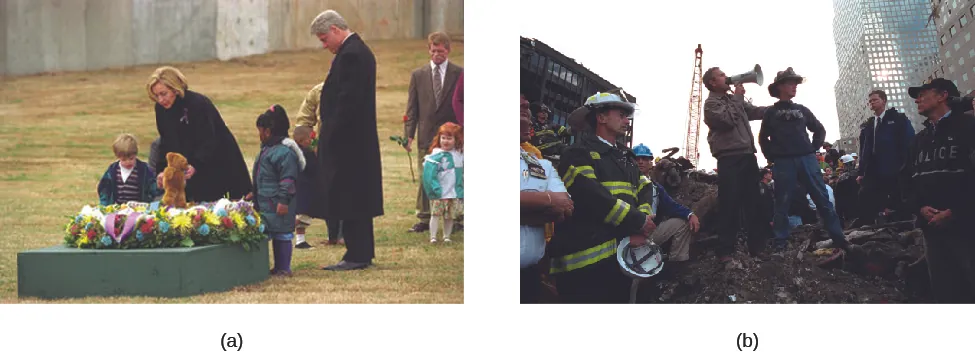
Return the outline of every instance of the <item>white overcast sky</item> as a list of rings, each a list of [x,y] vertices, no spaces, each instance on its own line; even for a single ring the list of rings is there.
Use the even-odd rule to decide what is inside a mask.
[[[640,111],[634,124],[634,146],[643,142],[657,155],[665,148],[679,146],[683,154],[695,49],[701,43],[703,51],[703,70],[716,65],[729,75],[747,71],[759,63],[765,74],[765,85],[745,84],[746,94],[757,105],[769,105],[776,101],[768,95],[767,87],[777,72],[791,66],[799,74],[808,78],[807,83],[800,85],[794,101],[809,107],[825,126],[828,142],[840,138],[833,87],[838,75],[832,30],[833,6],[830,0],[803,1],[765,0],[625,1],[619,0],[585,1],[533,1],[522,1],[516,12],[522,17],[518,24],[520,35],[542,41],[637,97]],[[707,143],[707,129],[702,116],[699,147],[701,158],[699,168],[711,169],[717,166]],[[756,139],[759,131],[760,120],[751,123]],[[756,141],[760,167],[766,164]]]

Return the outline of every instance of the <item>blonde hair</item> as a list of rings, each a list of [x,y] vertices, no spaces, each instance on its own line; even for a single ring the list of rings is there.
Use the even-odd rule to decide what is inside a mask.
[[[450,50],[450,38],[446,33],[442,32],[434,32],[428,35],[428,46],[437,45],[443,45],[448,50]]]
[[[138,154],[138,144],[137,140],[133,134],[123,133],[118,136],[113,143],[113,150],[114,154],[118,157],[127,156],[132,156]]]
[[[169,66],[164,66],[156,69],[150,77],[146,85],[146,90],[149,97],[153,102],[158,102],[151,88],[157,83],[161,83],[175,92],[176,95],[183,98],[188,87],[187,80],[183,74],[176,68]]]

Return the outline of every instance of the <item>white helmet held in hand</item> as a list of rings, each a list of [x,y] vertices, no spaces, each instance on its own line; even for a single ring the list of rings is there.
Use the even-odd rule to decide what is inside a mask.
[[[655,275],[661,271],[664,264],[661,249],[658,245],[649,240],[642,246],[632,246],[630,243],[630,237],[625,237],[620,242],[617,249],[617,257],[618,263],[625,274],[632,278],[647,278]]]

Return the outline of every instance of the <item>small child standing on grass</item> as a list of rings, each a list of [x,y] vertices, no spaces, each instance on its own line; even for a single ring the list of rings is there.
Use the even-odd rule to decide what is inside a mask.
[[[308,126],[297,126],[294,130],[293,135],[295,142],[301,147],[301,151],[306,162],[304,170],[299,173],[297,181],[297,195],[296,244],[295,248],[303,249],[313,247],[305,240],[305,231],[311,224],[312,218],[325,219],[325,199],[324,190],[321,181],[321,172],[317,157],[311,146],[312,142],[312,128]],[[338,225],[338,221],[326,221],[328,230],[329,244],[338,244],[339,236],[338,229],[333,229],[333,225]]]
[[[110,165],[100,180],[97,187],[100,204],[104,206],[115,204],[124,204],[131,201],[147,203],[152,202],[155,197],[162,195],[163,191],[157,187],[156,174],[146,163],[137,159],[138,149],[138,142],[132,134],[120,134],[113,143],[113,151],[118,160]]]
[[[431,201],[430,242],[435,244],[441,221],[444,232],[443,241],[449,244],[454,222],[463,212],[463,132],[462,127],[449,121],[441,126],[431,145],[430,154],[425,157],[423,172],[423,186]]]
[[[258,117],[256,124],[261,144],[261,149],[254,163],[253,178],[253,200],[255,208],[259,211],[266,227],[265,231],[272,241],[274,264],[270,274],[278,276],[291,276],[292,239],[295,231],[296,189],[296,182],[299,172],[305,167],[305,160],[299,147],[294,141],[288,138],[290,123],[285,110],[279,105],[274,105]]]

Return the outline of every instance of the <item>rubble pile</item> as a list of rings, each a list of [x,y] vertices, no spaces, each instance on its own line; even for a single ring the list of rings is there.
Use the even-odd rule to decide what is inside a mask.
[[[749,256],[741,242],[734,261],[727,265],[720,264],[713,252],[717,242],[713,233],[717,203],[717,180],[699,179],[691,175],[671,194],[677,201],[690,207],[701,219],[702,229],[692,246],[692,260],[677,273],[668,273],[666,265],[663,273],[644,282],[640,288],[642,300],[665,303],[899,303],[930,302],[926,263],[923,258],[923,238],[909,221],[869,226],[848,230],[844,233],[852,243],[861,245],[863,252],[846,254],[841,251],[828,248],[831,243],[820,225],[804,225],[792,230],[787,250],[772,256],[771,261],[758,262]]]

